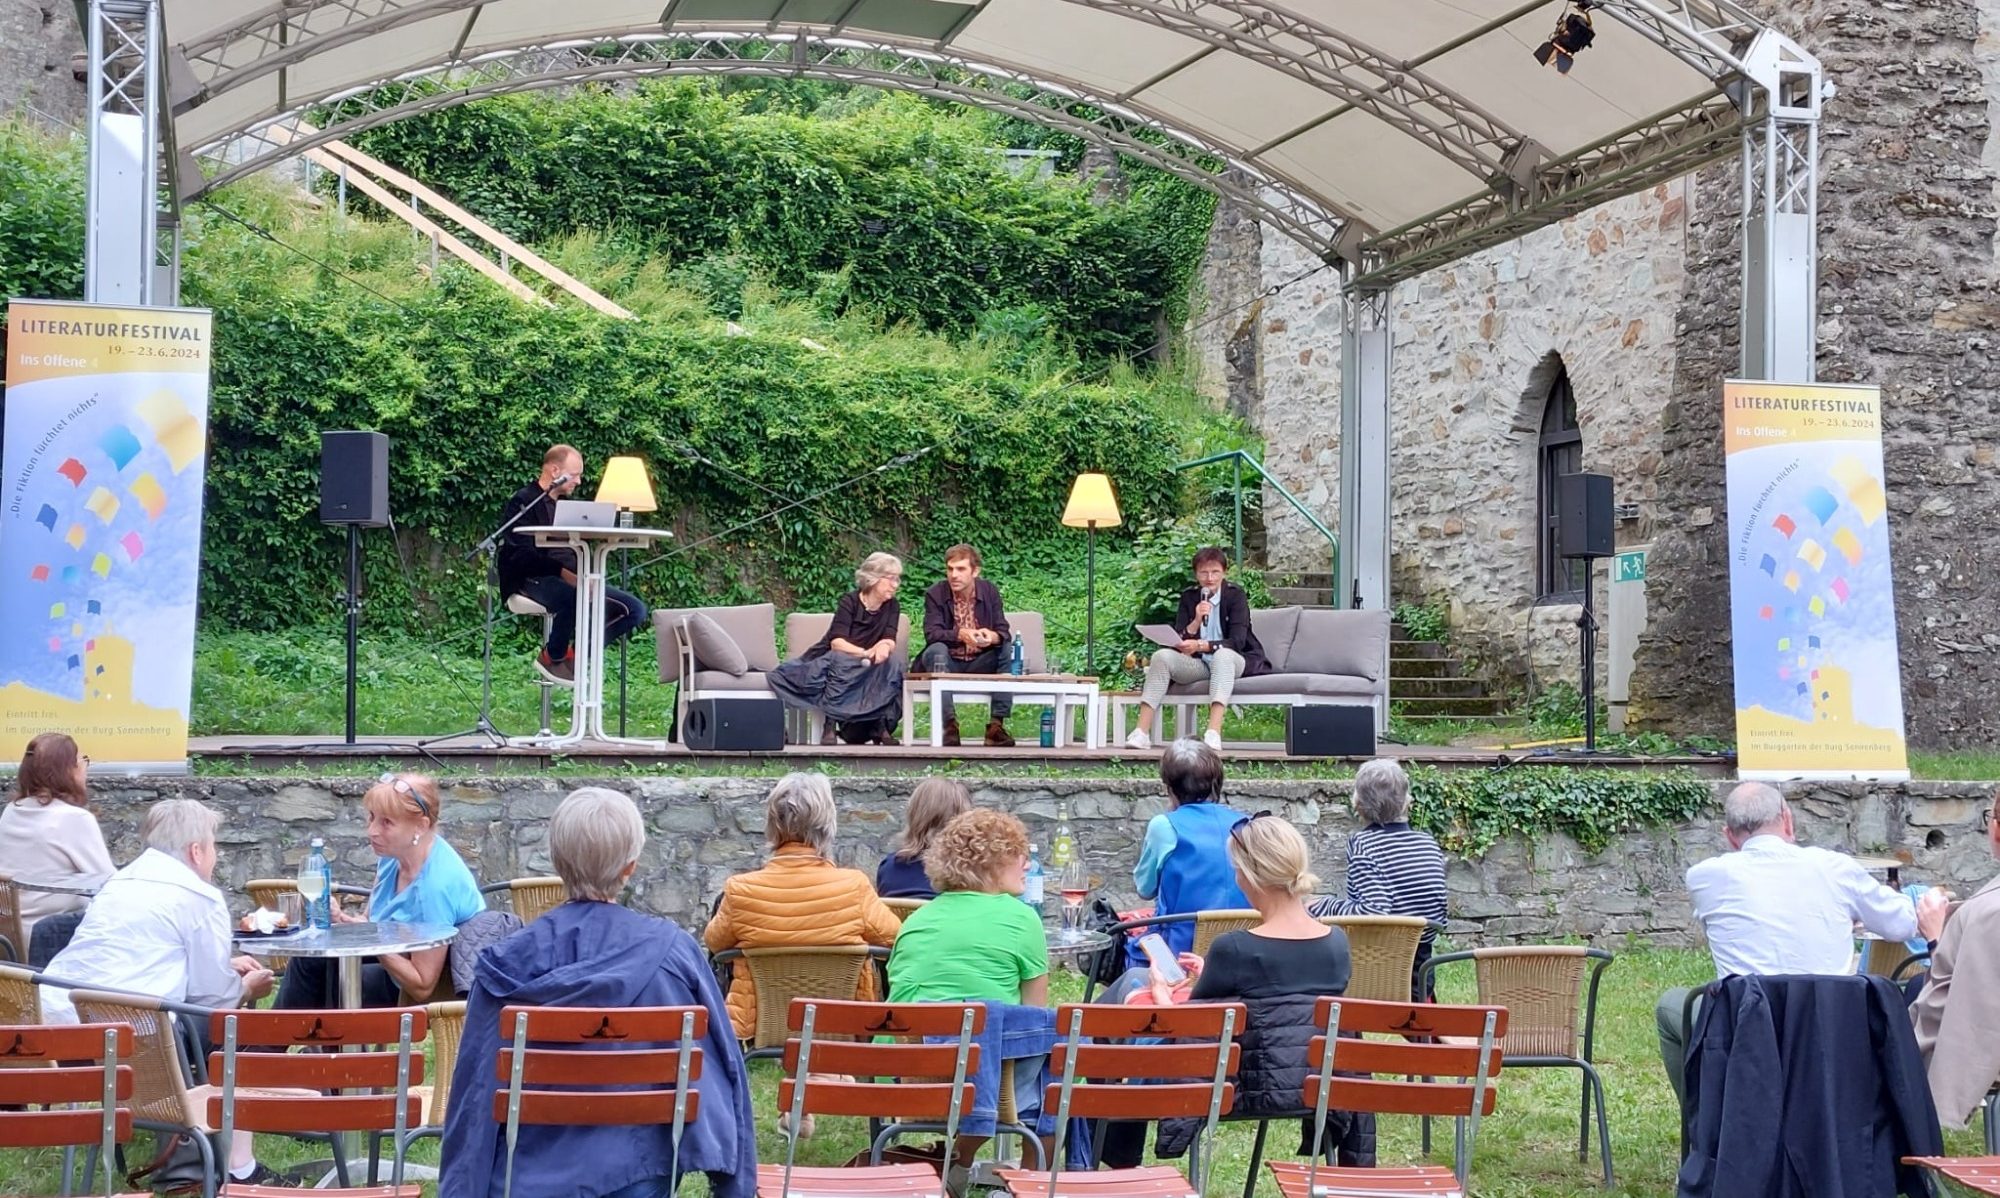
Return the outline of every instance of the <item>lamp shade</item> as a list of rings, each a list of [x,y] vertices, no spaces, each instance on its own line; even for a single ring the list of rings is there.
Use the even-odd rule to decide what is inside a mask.
[[[1063,525],[1073,527],[1109,527],[1121,524],[1122,518],[1111,481],[1106,474],[1091,472],[1077,475],[1060,521]]]
[[[604,473],[595,497],[596,502],[612,503],[624,510],[635,512],[651,512],[657,510],[657,503],[643,459],[633,456],[614,456],[607,461]]]

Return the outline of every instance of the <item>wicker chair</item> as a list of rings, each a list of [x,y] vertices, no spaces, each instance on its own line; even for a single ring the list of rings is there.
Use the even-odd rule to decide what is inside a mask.
[[[865,945],[734,949],[714,954],[715,965],[738,965],[747,970],[756,994],[757,1024],[746,1059],[780,1057],[789,1034],[788,1015],[794,998],[854,1000],[865,969],[873,962],[887,960],[889,949]]]
[[[1488,947],[1434,957],[1426,964],[1426,976],[1442,965],[1464,961],[1474,962],[1479,1003],[1506,1007],[1509,1013],[1508,1029],[1500,1044],[1507,1068],[1561,1067],[1579,1069],[1583,1075],[1579,1137],[1579,1161],[1587,1161],[1592,1104],[1595,1099],[1604,1185],[1613,1186],[1613,1167],[1603,1083],[1592,1061],[1597,998],[1602,973],[1615,957],[1605,950],[1571,945]],[[1586,968],[1589,982],[1586,997],[1583,986]]]
[[[0,951],[4,951],[6,961],[21,964],[27,962],[28,942],[20,917],[18,891],[11,876],[0,875]]]
[[[909,915],[931,900],[920,898],[885,898],[880,901],[894,913],[900,921],[907,920]]]
[[[482,895],[507,894],[514,914],[524,923],[530,923],[568,900],[567,885],[557,876],[536,876],[517,878],[480,887]]]
[[[43,1021],[35,972],[14,965],[0,965],[0,1025],[40,1025]]]
[[[1388,915],[1323,916],[1319,922],[1341,929],[1348,939],[1352,970],[1345,997],[1388,1002],[1410,1001],[1416,954],[1429,923],[1421,917]]]
[[[1254,909],[1218,909],[1195,912],[1195,927],[1191,951],[1197,956],[1205,956],[1216,938],[1224,933],[1256,927],[1262,923],[1263,915]]]

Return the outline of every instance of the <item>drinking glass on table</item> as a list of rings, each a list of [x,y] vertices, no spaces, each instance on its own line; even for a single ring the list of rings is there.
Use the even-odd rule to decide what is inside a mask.
[[[1059,883],[1059,892],[1063,901],[1062,922],[1059,937],[1062,942],[1074,942],[1083,938],[1084,903],[1090,891],[1090,879],[1080,857],[1073,857],[1063,870]]]

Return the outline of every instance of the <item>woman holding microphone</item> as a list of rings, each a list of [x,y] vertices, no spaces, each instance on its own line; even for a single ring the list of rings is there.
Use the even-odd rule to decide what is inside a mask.
[[[1208,682],[1209,722],[1202,739],[1209,747],[1220,751],[1223,716],[1237,679],[1269,672],[1269,663],[1251,628],[1250,608],[1243,589],[1225,580],[1228,558],[1222,549],[1211,545],[1197,551],[1192,562],[1196,585],[1182,592],[1174,625],[1183,638],[1177,648],[1161,648],[1152,655],[1145,678],[1135,731],[1126,739],[1129,749],[1150,750],[1152,723],[1170,685]]]

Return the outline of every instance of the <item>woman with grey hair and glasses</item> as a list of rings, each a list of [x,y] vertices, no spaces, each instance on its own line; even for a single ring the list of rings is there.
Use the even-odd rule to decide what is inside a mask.
[[[855,589],[840,597],[827,632],[800,656],[782,663],[765,677],[772,690],[789,706],[818,712],[828,721],[822,744],[834,744],[837,738],[850,743],[896,744],[895,729],[899,722],[906,665],[900,646],[905,631],[897,597],[904,565],[895,555],[877,551],[867,557],[855,572]]]
[[[501,1045],[501,1011],[508,1006],[626,1008],[699,1006],[709,1011],[702,1072],[691,1085],[699,1097],[700,1117],[689,1124],[676,1150],[670,1124],[521,1127],[514,1162],[515,1194],[592,1194],[615,1198],[671,1198],[683,1173],[703,1171],[716,1198],[751,1198],[756,1178],[755,1130],[747,1075],[720,992],[702,950],[686,932],[668,921],[628,910],[616,902],[635,874],[646,840],[643,818],[631,798],[612,789],[589,787],[569,793],[548,822],[548,851],[570,899],[480,955],[466,1017],[444,1134],[445,1156],[439,1198],[485,1198],[502,1193],[507,1173],[505,1138],[492,1116],[494,1097],[505,1089],[492,1064]]]
[[[1421,937],[1412,977],[1413,997],[1421,1001],[1433,996],[1416,992],[1416,981],[1431,956],[1436,929],[1446,917],[1445,861],[1435,839],[1409,824],[1409,777],[1393,759],[1380,758],[1365,762],[1356,773],[1353,790],[1355,813],[1365,826],[1348,838],[1345,895],[1318,897],[1311,906],[1313,915],[1397,915],[1422,917],[1433,924]]]

